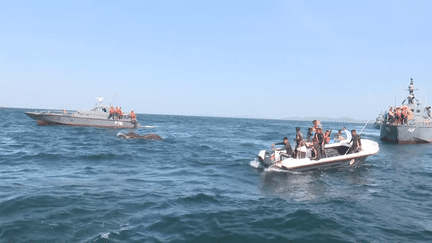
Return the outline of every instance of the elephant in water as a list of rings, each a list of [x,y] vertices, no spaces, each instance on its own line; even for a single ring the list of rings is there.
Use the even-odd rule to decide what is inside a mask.
[[[156,134],[147,134],[142,136],[133,132],[128,132],[130,133],[124,134],[120,133],[116,136],[120,138],[133,139],[139,139],[156,140],[160,140],[164,139],[160,136]]]

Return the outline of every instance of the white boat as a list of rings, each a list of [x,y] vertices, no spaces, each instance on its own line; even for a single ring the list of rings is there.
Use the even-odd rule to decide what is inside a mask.
[[[351,144],[347,143],[351,140],[346,139],[340,142],[327,144],[324,146],[325,156],[319,160],[315,160],[313,157],[312,147],[309,148],[305,146],[299,148],[301,152],[299,152],[296,158],[285,158],[281,159],[280,153],[277,149],[272,152],[265,150],[260,151],[258,158],[261,163],[266,167],[275,167],[283,170],[294,171],[301,171],[319,169],[326,169],[334,167],[352,166],[356,166],[365,161],[368,156],[376,154],[379,150],[378,143],[367,139],[361,139],[362,150],[354,153],[346,153],[351,148]]]

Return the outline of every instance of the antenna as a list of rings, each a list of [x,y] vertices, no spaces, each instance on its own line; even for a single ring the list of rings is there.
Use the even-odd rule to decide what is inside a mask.
[[[116,96],[115,94],[113,97],[113,98],[110,103],[110,105],[111,107]]]

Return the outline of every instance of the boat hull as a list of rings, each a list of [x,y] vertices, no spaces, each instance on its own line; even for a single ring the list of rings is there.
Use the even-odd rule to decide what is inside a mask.
[[[432,126],[403,125],[382,124],[380,127],[380,139],[385,142],[391,143],[402,144],[409,144],[428,143],[432,143]]]
[[[296,166],[290,165],[289,161],[286,161],[282,163],[278,164],[275,165],[275,166],[285,170],[294,171],[298,171],[298,172],[302,171],[317,170],[326,170],[334,168],[352,167],[357,166],[358,166],[364,162],[368,156],[361,156],[363,155],[358,156],[352,155],[354,156],[348,156],[348,158],[332,159],[327,160],[327,162],[324,158],[319,161],[311,161],[311,163],[304,163],[306,164]]]
[[[37,121],[39,125],[59,125],[82,126],[104,127],[111,128],[135,128],[139,125],[137,123],[130,119],[125,120],[105,119],[89,117],[76,117],[72,114],[60,114],[54,113],[50,114],[33,112],[26,112],[25,114]]]
[[[362,150],[358,152],[346,154],[351,145],[346,143],[327,144],[325,148],[326,154],[327,156],[318,160],[313,160],[308,152],[304,158],[287,158],[279,162],[275,153],[270,154],[264,150],[259,153],[258,157],[265,167],[274,167],[285,170],[290,171],[324,170],[334,168],[358,166],[365,161],[368,156],[378,153],[379,149],[378,143],[370,140],[362,139]]]

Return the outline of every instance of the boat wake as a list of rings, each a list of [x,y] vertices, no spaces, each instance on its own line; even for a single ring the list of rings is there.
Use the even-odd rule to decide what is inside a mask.
[[[263,166],[261,162],[256,159],[255,159],[251,161],[250,164],[252,167],[257,168],[264,169],[265,167]]]
[[[291,171],[279,168],[275,166],[271,166],[266,168],[258,159],[255,159],[250,162],[250,166],[251,166],[258,169],[263,169],[264,172],[280,172],[294,174],[301,174],[301,172],[293,171]]]

